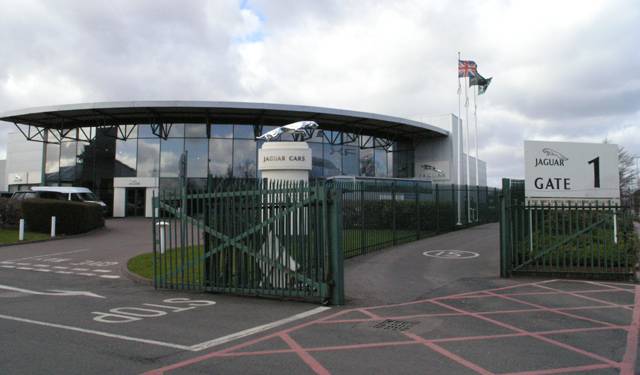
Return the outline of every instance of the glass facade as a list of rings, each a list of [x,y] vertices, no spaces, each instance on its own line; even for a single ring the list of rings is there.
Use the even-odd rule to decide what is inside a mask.
[[[113,177],[158,177],[161,189],[176,187],[180,169],[180,158],[185,149],[188,153],[187,174],[189,186],[204,189],[208,172],[214,177],[233,178],[257,178],[257,152],[263,141],[256,141],[255,136],[259,129],[251,125],[188,123],[186,124],[172,124],[168,139],[162,140],[154,135],[149,125],[127,126],[128,140],[116,139],[116,129],[94,128],[90,130],[95,136],[91,142],[65,141],[60,144],[45,143],[44,172],[47,185],[71,185],[88,187],[96,192],[100,198],[110,205],[113,197]],[[317,130],[313,138],[307,141],[312,151],[312,165],[311,178],[325,178],[338,175],[354,175],[378,177],[413,177],[413,151],[402,151],[390,153],[381,148],[371,148],[370,142],[364,149],[356,142],[339,145],[330,143],[329,139],[334,139],[339,135],[332,132]],[[280,141],[293,141],[291,135],[284,135]],[[263,126],[262,133],[271,130],[274,126]]]

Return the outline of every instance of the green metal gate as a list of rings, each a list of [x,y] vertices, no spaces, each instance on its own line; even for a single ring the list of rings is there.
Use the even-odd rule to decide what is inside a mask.
[[[344,303],[343,261],[341,245],[340,200],[334,198],[342,193],[322,183],[310,185],[296,182],[230,181],[221,180],[214,183],[210,177],[207,189],[201,191],[182,188],[175,192],[163,191],[154,200],[154,284],[156,288],[187,289],[247,295],[295,298],[318,302]]]
[[[506,277],[516,274],[538,274],[560,276],[611,279],[633,279],[638,256],[638,242],[634,230],[631,212],[625,207],[615,204],[558,202],[529,204],[525,202],[523,182],[504,179],[503,184],[503,194],[501,198],[501,276]]]

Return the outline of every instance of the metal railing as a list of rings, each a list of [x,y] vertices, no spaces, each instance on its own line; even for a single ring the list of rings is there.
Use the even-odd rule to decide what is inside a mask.
[[[361,255],[387,247],[418,240],[427,237],[465,227],[498,221],[498,189],[485,187],[446,185],[435,185],[427,181],[392,179],[335,179],[328,183],[340,188],[342,193],[343,249],[345,258]]]
[[[516,274],[533,274],[612,279],[632,279],[638,259],[638,240],[634,231],[632,213],[628,208],[618,204],[595,202],[557,202],[528,204],[525,200],[521,181],[513,181],[506,180],[503,184],[503,196],[501,202],[501,275],[506,277]]]

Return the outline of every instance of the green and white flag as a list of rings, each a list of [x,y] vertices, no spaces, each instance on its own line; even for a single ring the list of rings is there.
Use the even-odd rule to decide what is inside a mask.
[[[477,85],[478,87],[478,94],[481,95],[485,93],[490,83],[491,83],[492,77],[488,78],[483,77],[478,73],[472,77],[469,82],[469,86]]]

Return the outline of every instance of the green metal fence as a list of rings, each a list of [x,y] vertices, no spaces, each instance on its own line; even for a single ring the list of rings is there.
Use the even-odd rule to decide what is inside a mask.
[[[435,185],[430,182],[424,181],[393,179],[339,179],[328,182],[334,186],[339,187],[342,193],[343,246],[345,259],[387,247],[417,240],[468,226],[498,221],[498,189],[485,187],[446,185]],[[461,215],[458,222],[458,209]]]
[[[344,299],[342,265],[340,200],[335,198],[340,193],[338,188],[329,188],[325,183],[309,184],[288,182],[238,181],[213,183],[210,179],[206,190],[161,191],[160,197],[154,198],[154,284],[156,288],[190,289],[248,295],[273,296],[342,304]]]
[[[524,198],[523,181],[513,181],[504,179],[503,184],[503,195],[501,201],[501,273],[504,278],[516,274],[537,274],[579,277],[614,279],[632,279],[637,261],[638,241],[634,232],[632,214],[628,208],[616,204],[559,202],[528,204]]]

